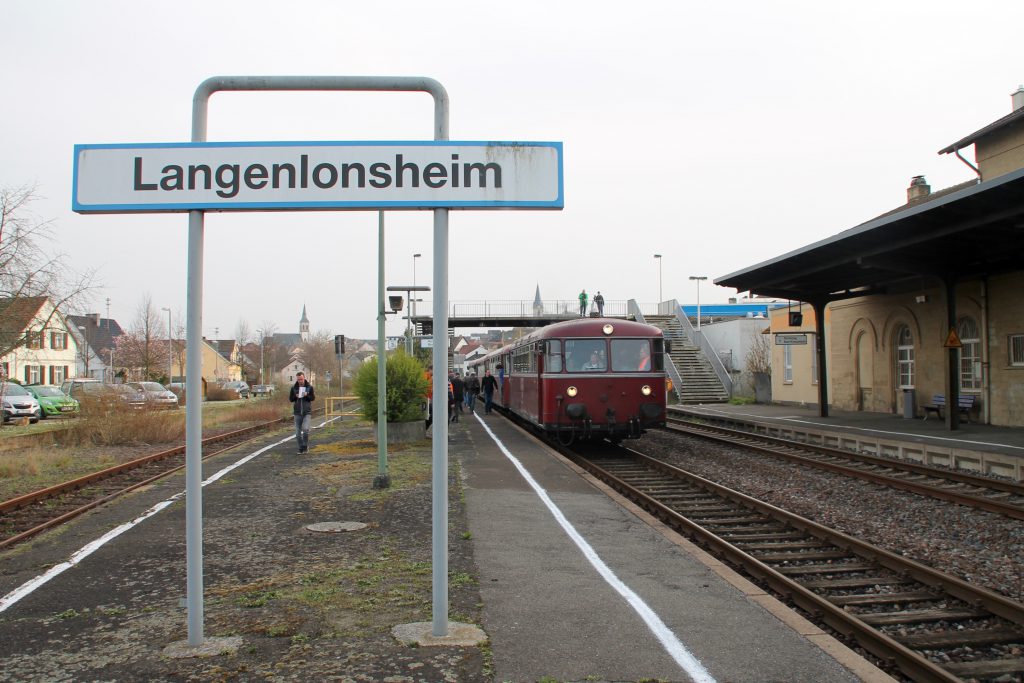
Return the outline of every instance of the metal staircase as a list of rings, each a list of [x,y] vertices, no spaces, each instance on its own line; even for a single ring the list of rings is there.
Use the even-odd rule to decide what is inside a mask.
[[[671,351],[669,355],[679,374],[681,381],[680,386],[675,387],[681,403],[687,404],[716,403],[727,402],[730,397],[729,393],[699,346],[693,344],[675,315],[645,315],[646,323],[659,327],[664,333],[666,340],[671,340]]]

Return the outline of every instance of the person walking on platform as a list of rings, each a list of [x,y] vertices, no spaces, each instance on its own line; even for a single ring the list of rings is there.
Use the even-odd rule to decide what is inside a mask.
[[[585,317],[588,300],[588,296],[584,288],[578,296],[579,302],[579,309],[580,317]]]
[[[471,414],[475,413],[475,403],[476,397],[479,393],[480,389],[480,382],[475,373],[471,373],[466,380],[465,390],[467,398],[467,406]]]
[[[593,299],[594,304],[597,308],[599,317],[604,317],[604,306],[605,302],[604,298],[599,289]]]
[[[433,378],[432,366],[428,366],[425,375],[427,386],[426,395],[428,417],[425,420],[425,428],[430,429],[433,419],[433,404],[432,400],[433,392],[433,385],[432,376]]]
[[[304,373],[299,372],[289,394],[289,401],[293,403],[293,410],[298,448],[298,454],[308,453],[308,442],[312,408],[311,404],[315,399],[315,392],[313,386],[306,381]]]
[[[451,422],[458,422],[458,416],[463,412],[463,408],[465,389],[465,384],[463,379],[457,372],[452,375],[451,383],[453,391],[454,405],[451,411]]]
[[[492,376],[489,370],[487,370],[484,377],[481,382],[481,388],[484,394],[485,406],[485,414],[489,414],[491,412],[494,392],[497,386],[497,382],[496,378]]]

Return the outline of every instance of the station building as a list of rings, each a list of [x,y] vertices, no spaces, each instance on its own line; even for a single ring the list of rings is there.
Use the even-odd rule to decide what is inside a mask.
[[[807,344],[773,344],[773,401],[816,405],[824,416],[830,405],[838,409],[922,416],[937,394],[946,402],[970,405],[969,420],[1004,426],[1024,426],[1024,270],[1024,86],[1012,95],[1012,112],[940,150],[939,154],[954,154],[977,174],[971,181],[933,193],[922,176],[912,178],[905,205],[827,239],[715,280],[715,284],[801,303],[802,317],[791,318],[786,307],[771,312],[769,333],[786,341],[806,334]],[[944,411],[948,427],[955,430],[962,419],[957,411]],[[974,146],[973,164],[960,153]]]

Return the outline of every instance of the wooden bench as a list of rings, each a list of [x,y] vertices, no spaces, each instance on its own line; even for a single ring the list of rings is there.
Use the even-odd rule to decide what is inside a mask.
[[[934,412],[939,419],[943,419],[942,413],[942,409],[946,404],[946,397],[942,394],[937,394],[932,396],[932,403],[923,406],[925,413],[924,420],[927,420],[929,413]],[[970,421],[970,411],[974,406],[976,396],[972,394],[963,394],[958,397],[958,410],[965,415],[969,424]]]

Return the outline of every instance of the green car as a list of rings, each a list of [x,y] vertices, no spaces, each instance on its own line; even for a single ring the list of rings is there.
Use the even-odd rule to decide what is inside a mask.
[[[80,411],[79,401],[65,394],[59,387],[46,385],[30,385],[23,387],[36,398],[41,408],[41,417],[45,418],[52,416],[77,416]]]

